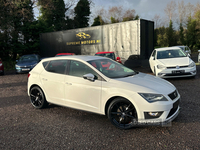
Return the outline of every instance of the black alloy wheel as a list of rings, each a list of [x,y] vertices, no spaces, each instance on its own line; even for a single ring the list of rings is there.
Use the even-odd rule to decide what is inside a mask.
[[[36,108],[40,109],[45,107],[49,104],[48,103],[45,98],[45,96],[43,92],[39,87],[35,86],[36,87],[31,88],[30,93],[30,100],[32,105]]]
[[[135,108],[131,102],[123,98],[117,98],[113,101],[112,101],[108,109],[108,117],[113,125],[114,125],[118,128],[123,129],[128,129],[134,127],[137,123],[137,113]]]

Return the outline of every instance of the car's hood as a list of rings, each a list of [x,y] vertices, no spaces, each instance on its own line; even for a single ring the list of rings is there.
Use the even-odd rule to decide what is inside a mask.
[[[176,65],[181,66],[186,66],[190,64],[192,60],[188,57],[179,57],[181,58],[177,58],[165,59],[159,59],[157,60],[163,64],[163,65],[168,66],[178,66]]]
[[[34,60],[35,61],[21,61],[17,63],[17,65],[22,66],[28,66],[33,65],[38,63],[38,62]]]
[[[176,89],[171,83],[165,80],[158,77],[142,73],[139,73],[139,74],[132,76],[129,77],[116,79],[118,81],[124,82],[128,83],[124,86],[127,86],[130,90],[130,88],[136,92],[141,93],[147,92],[150,93],[157,93],[162,94],[160,93],[167,94],[168,94],[172,92]],[[125,88],[127,87],[123,87],[121,88]],[[121,85],[123,85],[122,83]]]

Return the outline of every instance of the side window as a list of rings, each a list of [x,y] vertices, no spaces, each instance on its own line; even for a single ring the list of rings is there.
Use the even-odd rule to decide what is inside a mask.
[[[50,62],[49,63],[48,65],[45,69],[46,71],[60,74],[65,74],[65,72],[67,64],[68,61],[66,60],[54,60]]]
[[[152,58],[153,56],[155,59],[156,51],[155,49],[152,54]]]
[[[47,62],[43,62],[43,67],[46,68],[46,67],[49,62],[50,61],[45,61]]]
[[[83,75],[90,73],[91,73],[96,76],[96,78],[100,80],[101,77],[92,69],[90,67],[83,63],[78,61],[71,60],[69,70],[69,75],[83,78]]]

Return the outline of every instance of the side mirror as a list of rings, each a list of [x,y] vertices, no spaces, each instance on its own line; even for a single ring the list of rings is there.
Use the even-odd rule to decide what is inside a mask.
[[[91,73],[83,75],[83,78],[91,81],[95,81],[95,76],[92,74]]]

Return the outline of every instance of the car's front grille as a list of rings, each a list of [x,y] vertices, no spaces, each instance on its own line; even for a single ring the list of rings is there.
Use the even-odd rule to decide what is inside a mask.
[[[170,66],[172,67],[167,67],[167,69],[176,69],[177,66]],[[179,66],[179,68],[187,68],[189,66]]]
[[[176,89],[175,91],[169,94],[168,96],[173,100],[177,98],[178,97],[178,93]]]
[[[30,68],[32,66],[23,66],[19,67],[23,69],[24,68]]]
[[[167,117],[168,118],[174,114],[177,110],[179,105],[180,99],[176,101],[173,105],[173,107],[170,111]]]

